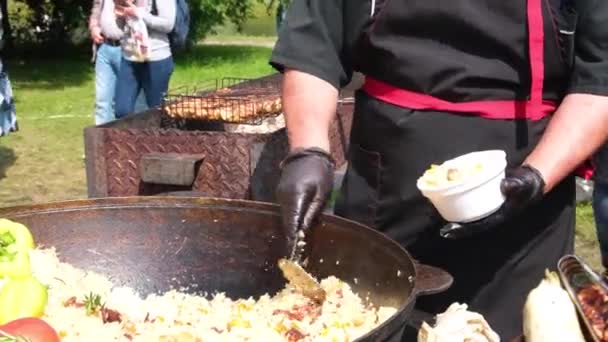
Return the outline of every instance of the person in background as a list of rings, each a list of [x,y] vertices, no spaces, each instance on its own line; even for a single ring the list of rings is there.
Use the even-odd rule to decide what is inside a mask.
[[[595,166],[593,176],[594,183],[592,199],[594,216],[596,225],[596,230],[600,248],[602,265],[604,268],[603,274],[605,278],[608,278],[608,143],[606,143],[596,154],[593,161]]]
[[[95,64],[95,124],[100,125],[115,120],[114,103],[118,73],[120,67],[122,55],[120,44],[120,40],[123,35],[123,31],[119,28],[116,17],[114,13],[114,2],[111,0],[94,0],[89,22],[89,28],[94,50],[93,57]],[[146,105],[141,91],[136,102],[136,111],[142,111],[146,109]]]
[[[8,135],[10,132],[14,132],[18,130],[18,124],[16,114],[16,110],[13,98],[12,89],[4,61],[0,59],[0,136]],[[4,44],[3,33],[3,29],[0,24],[0,48],[1,50]],[[0,22],[2,18],[2,15],[0,11]]]
[[[276,29],[277,35],[279,31],[280,33],[280,29],[282,26],[286,16],[286,11],[285,9],[282,1],[279,1],[277,8],[276,19]]]
[[[144,22],[148,32],[147,47],[147,55],[144,60],[140,59],[140,51],[136,51],[139,38],[128,33],[123,37],[123,54],[116,92],[116,112],[118,119],[133,112],[136,97],[139,91],[143,88],[146,98],[147,105],[152,108],[160,105],[163,97],[167,90],[174,66],[169,37],[169,33],[173,30],[176,14],[176,1],[140,0],[135,4],[127,0],[120,5],[116,5],[116,15],[125,20],[125,29],[130,32],[126,22],[128,18],[140,19]]]

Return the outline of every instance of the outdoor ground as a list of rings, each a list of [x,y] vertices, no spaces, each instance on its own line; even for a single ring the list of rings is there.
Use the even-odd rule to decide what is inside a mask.
[[[20,131],[0,139],[0,206],[86,197],[86,192],[83,153],[83,128],[93,124],[94,95],[93,66],[87,61],[90,56],[82,55],[71,60],[51,61],[34,59],[9,61],[9,71],[14,90]],[[192,86],[220,77],[234,77],[245,78],[266,75],[272,71],[267,62],[270,52],[268,48],[240,46],[199,46],[186,57],[178,59],[175,73],[171,82],[171,88],[186,85]]]
[[[94,97],[93,68],[89,61],[90,55],[84,55],[58,61],[33,58],[9,61],[10,78],[13,84],[20,127],[20,132],[0,138],[0,207],[86,197],[86,184],[83,155],[83,128],[93,124],[93,109]],[[186,57],[179,58],[171,84],[172,88],[183,85],[193,86],[205,80],[210,80],[220,77],[258,77],[272,72],[267,62],[274,40],[272,18],[257,19],[248,22],[246,34],[239,34],[228,26],[220,30],[219,34],[208,38],[206,42]],[[598,252],[591,207],[587,204],[580,204],[577,211],[577,253],[597,268],[599,264]]]

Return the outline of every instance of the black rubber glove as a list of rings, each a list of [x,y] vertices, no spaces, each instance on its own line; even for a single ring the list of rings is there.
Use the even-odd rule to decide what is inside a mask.
[[[301,231],[306,232],[323,210],[333,187],[333,179],[334,163],[330,155],[322,149],[314,148],[292,150],[281,164],[281,175],[277,190],[277,196],[281,211],[284,228],[287,230],[288,246],[291,251],[295,250],[295,238],[297,233]]]
[[[528,165],[522,166],[506,170],[504,179],[501,184],[501,190],[505,197],[505,202],[497,212],[483,219],[469,223],[449,223],[440,230],[440,235],[445,238],[455,239],[466,237],[489,230],[499,225],[509,219],[516,216],[531,205],[538,202],[543,198],[545,183],[539,171]]]

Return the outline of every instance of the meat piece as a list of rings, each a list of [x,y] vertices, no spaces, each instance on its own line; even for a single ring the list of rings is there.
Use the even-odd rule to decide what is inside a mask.
[[[71,297],[63,303],[64,307],[68,307],[76,305],[77,299],[74,295],[73,297]]]
[[[105,323],[122,322],[122,318],[120,313],[117,311],[103,307],[100,311],[101,312],[101,316],[103,323]]]
[[[307,318],[313,320],[317,318],[321,315],[321,311],[322,307],[314,302],[310,302],[304,305],[298,305],[294,306],[291,310],[275,310],[272,315],[282,314],[286,316],[291,320],[301,321]]]
[[[322,307],[316,303],[312,302],[310,302],[304,305],[296,306],[295,305],[292,309],[292,313],[298,317],[302,320],[305,318],[316,319],[319,315],[320,317]]]
[[[301,340],[305,338],[307,336],[295,328],[291,328],[291,329],[287,331],[285,335],[288,340],[288,341],[293,342]]]
[[[595,334],[604,341],[608,341],[608,295],[605,290],[604,290],[597,285],[592,285],[581,290],[577,293],[577,297],[581,305],[583,313],[590,322]]]
[[[276,115],[280,114],[282,110],[282,103],[279,96],[272,96],[260,97],[255,95],[224,98],[221,96],[187,98],[183,100],[164,105],[163,109],[166,114],[173,118],[209,120],[218,120],[230,122],[242,122],[248,119],[271,114]],[[219,95],[225,95],[220,92]]]
[[[286,316],[291,320],[294,320],[301,321],[304,317],[301,313],[284,310],[276,309],[278,310],[274,310],[273,315],[277,315],[282,314]]]
[[[64,307],[70,307],[81,308],[85,306],[84,303],[80,302],[78,302],[76,297],[74,296],[72,297],[71,297],[63,303]]]

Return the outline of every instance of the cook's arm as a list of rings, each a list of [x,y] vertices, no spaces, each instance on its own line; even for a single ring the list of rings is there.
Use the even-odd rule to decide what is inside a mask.
[[[343,21],[344,5],[350,0],[293,0],[289,7],[286,20],[282,28],[270,62],[278,70],[284,72],[282,99],[290,146],[290,151],[281,164],[281,175],[276,189],[277,201],[281,208],[282,219],[287,239],[287,246],[291,256],[299,255],[295,238],[298,232],[306,232],[322,212],[332,189],[334,164],[329,153],[329,126],[335,114],[339,88],[348,82],[351,75],[346,51],[349,39],[345,37],[356,30],[345,31]]]
[[[329,126],[336,112],[336,105],[338,98],[338,90],[327,82],[313,75],[300,71],[288,69],[285,73],[283,87],[283,106],[289,141],[290,149],[317,147],[329,152]]]
[[[573,2],[579,15],[577,28],[575,34],[575,54],[569,93],[552,119],[544,135],[536,149],[531,153],[526,162],[538,169],[544,177],[546,185],[545,192],[549,191],[586,159],[590,157],[604,142],[608,136],[608,26],[604,24],[608,15],[608,2],[600,0],[581,0]]]
[[[503,224],[508,220],[518,215],[528,207],[543,198],[543,194],[550,191],[598,148],[608,136],[608,97],[588,94],[573,93],[566,97],[550,122],[540,142],[524,162],[523,166],[507,170],[506,177],[502,182],[501,189],[506,196],[506,200],[501,210],[486,218],[470,223],[463,224],[457,223],[449,223],[440,230],[441,236],[454,239],[464,237],[483,232]]]
[[[345,41],[343,19],[343,0],[296,0],[291,2],[284,25],[270,61],[271,65],[284,73],[282,100],[291,149],[317,147],[329,152],[329,126],[335,114],[339,88],[348,82],[352,74],[345,59]]]
[[[588,94],[569,94],[564,100],[562,104],[552,119],[546,131],[539,144],[525,162],[536,168],[542,174],[545,181],[545,192],[549,191],[578,166],[593,154],[605,141],[608,136],[608,97]]]

